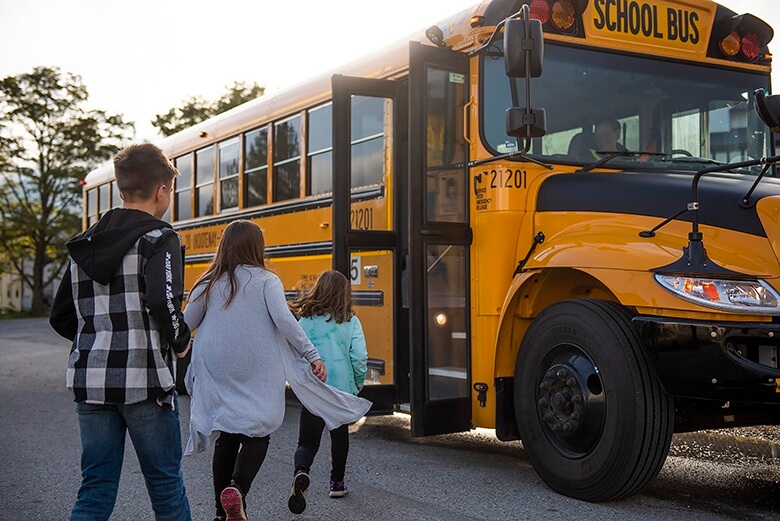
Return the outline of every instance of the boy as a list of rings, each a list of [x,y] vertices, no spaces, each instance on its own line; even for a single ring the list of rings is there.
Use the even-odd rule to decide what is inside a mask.
[[[127,146],[114,157],[115,178],[124,205],[107,213],[93,226],[67,243],[71,259],[52,306],[50,324],[61,335],[73,341],[68,363],[67,385],[76,402],[82,445],[82,481],[70,520],[107,520],[114,508],[121,471],[126,431],[132,439],[157,520],[189,521],[191,517],[181,472],[181,442],[172,351],[180,358],[187,353],[190,333],[181,313],[183,289],[183,261],[180,240],[169,224],[160,220],[169,208],[174,178],[179,174],[160,148],[148,143]]]

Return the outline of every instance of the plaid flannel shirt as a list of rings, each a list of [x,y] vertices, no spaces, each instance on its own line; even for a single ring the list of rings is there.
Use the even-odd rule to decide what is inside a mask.
[[[125,255],[119,267],[108,284],[101,284],[91,279],[77,263],[70,261],[70,280],[78,325],[68,363],[67,384],[77,402],[127,404],[136,403],[152,398],[172,406],[175,383],[175,363],[166,337],[161,327],[150,312],[145,301],[147,263],[153,254],[164,255],[165,274],[159,274],[159,282],[165,286],[166,305],[174,339],[183,336],[187,327],[181,316],[181,281],[176,285],[179,295],[174,295],[174,277],[181,278],[181,257],[174,259],[174,255],[181,256],[180,240],[173,230],[163,228],[150,231],[140,237]],[[167,247],[157,242],[168,242]],[[179,269],[175,275],[173,265]],[[184,346],[189,335],[187,330]]]

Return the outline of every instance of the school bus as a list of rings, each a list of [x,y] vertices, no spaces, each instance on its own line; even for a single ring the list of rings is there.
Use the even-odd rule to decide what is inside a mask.
[[[311,285],[320,271],[334,267],[349,276],[369,347],[369,373],[363,394],[374,402],[373,413],[410,412],[413,437],[492,427],[500,440],[520,440],[538,473],[557,492],[594,502],[637,493],[659,473],[674,432],[780,422],[780,262],[780,182],[776,178],[772,130],[778,131],[778,98],[769,96],[772,29],[762,20],[707,0],[534,0],[528,7],[515,0],[493,0],[480,3],[378,53],[274,95],[266,95],[160,141],[180,172],[168,218],[187,246],[185,284],[190,288],[212,258],[226,223],[238,218],[254,220],[265,231],[271,268],[282,278],[290,299]],[[89,173],[84,186],[84,227],[119,203],[110,164]]]

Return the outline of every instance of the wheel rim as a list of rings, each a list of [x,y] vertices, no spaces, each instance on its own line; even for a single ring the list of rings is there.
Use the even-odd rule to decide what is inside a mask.
[[[606,412],[606,404],[602,379],[597,366],[581,347],[571,344],[562,344],[553,348],[542,362],[536,384],[536,410],[542,428],[549,442],[560,452],[568,458],[584,456],[595,448],[602,436]]]

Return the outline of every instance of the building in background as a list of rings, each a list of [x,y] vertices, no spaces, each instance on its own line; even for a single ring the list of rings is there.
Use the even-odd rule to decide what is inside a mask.
[[[32,289],[22,279],[16,271],[0,272],[0,313],[13,312],[29,312],[32,308]],[[45,306],[47,313],[50,308],[63,274],[59,273],[49,284],[44,287],[43,296]],[[47,267],[44,277],[46,279],[51,276],[52,267]],[[25,263],[25,269],[32,270],[32,263]]]
[[[0,277],[0,312],[15,311],[21,311],[22,307],[23,287],[21,277],[14,273],[3,273]]]

